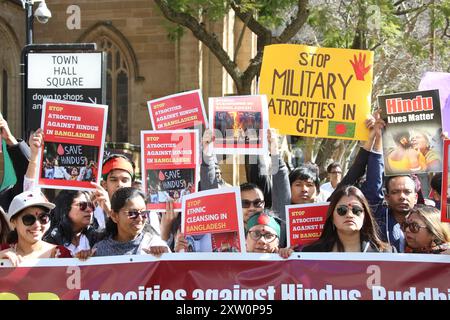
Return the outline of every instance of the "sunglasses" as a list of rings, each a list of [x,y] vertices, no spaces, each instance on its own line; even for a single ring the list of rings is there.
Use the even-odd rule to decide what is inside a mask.
[[[339,216],[345,216],[350,208],[348,206],[344,205],[341,205],[336,208],[336,212],[337,212]],[[364,212],[363,208],[362,208],[358,206],[352,206],[351,209],[352,213],[357,216],[359,216]]]
[[[242,200],[241,203],[243,208],[250,208],[253,203],[253,207],[260,208],[264,206],[264,201],[260,199],[257,199],[253,201],[247,200]]]
[[[419,232],[421,228],[427,228],[426,226],[422,226],[420,225],[416,222],[412,222],[408,223],[409,222],[404,222],[400,224],[400,227],[403,232],[406,232],[406,229],[409,228],[409,230],[413,233],[417,233]]]
[[[126,212],[129,219],[138,219],[136,218],[140,215],[142,219],[146,219],[150,217],[149,216],[151,212],[150,210],[130,210],[128,211],[124,211]]]
[[[261,231],[257,230],[255,231],[250,231],[248,232],[251,238],[255,241],[257,241],[263,237],[266,241],[267,243],[271,243],[273,241],[278,237],[276,234],[268,233],[262,233]]]
[[[95,206],[93,202],[89,201],[82,201],[80,202],[79,202],[75,205],[79,205],[78,206],[81,211],[85,211],[88,207],[93,211],[95,210]]]
[[[37,216],[36,216],[32,214],[26,214],[22,216],[22,221],[25,226],[33,226],[38,219],[40,223],[42,225],[44,225],[50,222],[50,214],[48,213],[42,213]]]

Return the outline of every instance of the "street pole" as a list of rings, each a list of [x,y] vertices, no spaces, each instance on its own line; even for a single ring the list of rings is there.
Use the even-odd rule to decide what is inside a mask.
[[[33,10],[33,6],[31,1],[27,0],[25,3],[26,19],[26,44],[28,45],[33,43],[33,23],[34,19]]]

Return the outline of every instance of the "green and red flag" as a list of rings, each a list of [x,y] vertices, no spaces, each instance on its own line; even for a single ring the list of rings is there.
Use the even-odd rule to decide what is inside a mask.
[[[353,138],[355,135],[355,123],[353,122],[333,121],[329,121],[328,131],[328,135],[331,136],[342,137]]]

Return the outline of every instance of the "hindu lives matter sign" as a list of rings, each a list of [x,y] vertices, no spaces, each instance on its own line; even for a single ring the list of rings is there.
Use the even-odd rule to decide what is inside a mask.
[[[370,113],[373,61],[373,51],[331,48],[319,48],[302,45],[280,44],[265,46],[260,81],[260,94],[266,94],[268,98],[268,106],[270,123],[271,127],[279,129],[280,133],[298,136],[333,138],[357,140],[367,140],[369,134],[363,122]]]
[[[42,104],[44,99],[49,99],[100,104],[105,101],[105,94],[103,89],[105,81],[104,79],[105,75],[104,54],[100,52],[64,53],[53,52],[55,53],[29,53],[27,59],[27,68],[25,114],[25,132],[28,136],[29,132],[39,129],[42,110]]]

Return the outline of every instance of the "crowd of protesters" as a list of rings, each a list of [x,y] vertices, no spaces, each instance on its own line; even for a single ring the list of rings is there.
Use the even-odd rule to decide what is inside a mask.
[[[270,160],[259,157],[257,163],[247,165],[247,182],[240,185],[246,252],[279,254],[286,259],[293,251],[316,252],[384,252],[449,254],[450,228],[440,220],[440,190],[441,174],[435,174],[431,181],[431,198],[426,200],[422,193],[419,179],[412,175],[384,176],[384,165],[382,151],[382,131],[385,125],[377,112],[365,122],[370,131],[369,139],[363,142],[347,173],[343,175],[341,163],[333,162],[327,166],[328,182],[321,184],[319,167],[312,163],[304,163],[290,171],[280,154],[277,135],[273,129],[268,130]],[[75,257],[84,260],[92,256],[139,254],[152,254],[156,256],[169,252],[201,251],[202,241],[211,241],[211,235],[186,236],[180,232],[181,216],[173,207],[174,199],[167,199],[165,213],[157,214],[146,209],[150,197],[132,185],[135,178],[135,166],[126,156],[114,155],[104,159],[101,174],[101,184],[91,182],[93,191],[61,190],[51,203],[35,184],[38,155],[43,146],[44,134],[40,129],[33,134],[27,143],[13,136],[6,121],[2,119],[0,123],[1,136],[13,161],[17,183],[0,192],[0,259],[8,259],[16,266],[26,259]],[[286,205],[326,202],[330,202],[322,234],[318,240],[305,246],[286,247]],[[230,186],[223,180],[217,159],[211,151],[212,133],[207,129],[203,136],[199,191]]]

